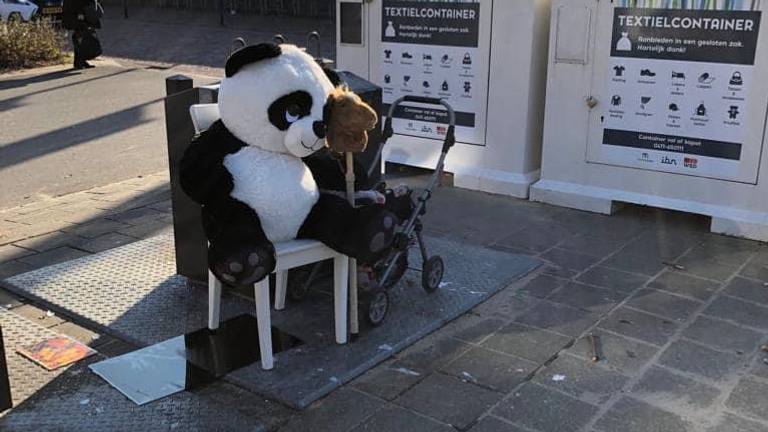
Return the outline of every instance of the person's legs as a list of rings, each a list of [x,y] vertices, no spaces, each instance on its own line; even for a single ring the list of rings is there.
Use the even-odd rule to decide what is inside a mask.
[[[82,69],[84,61],[81,58],[81,54],[80,43],[82,39],[82,34],[80,29],[75,29],[72,34],[72,38],[74,57],[74,69]]]

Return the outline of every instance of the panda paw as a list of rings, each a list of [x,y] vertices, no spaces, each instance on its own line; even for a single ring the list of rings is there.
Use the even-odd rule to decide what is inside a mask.
[[[366,225],[366,230],[362,237],[364,241],[360,248],[361,259],[365,262],[373,262],[377,259],[379,255],[390,247],[392,243],[398,221],[397,217],[392,213],[388,211],[378,211]]]
[[[209,250],[209,261],[211,264],[211,270],[218,279],[224,283],[231,286],[238,286],[251,285],[262,280],[266,277],[274,270],[276,262],[274,255],[274,251],[261,247],[245,246],[236,251],[223,254],[217,252],[216,248],[213,245]]]

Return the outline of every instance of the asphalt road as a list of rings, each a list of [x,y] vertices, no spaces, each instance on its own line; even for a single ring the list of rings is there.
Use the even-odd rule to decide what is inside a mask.
[[[164,78],[172,72],[141,68],[126,68],[108,64],[84,71],[73,71],[66,67],[46,68],[20,74],[0,75],[0,209],[11,207],[52,196],[57,196],[167,169],[167,158],[163,106],[165,91]],[[213,79],[196,77],[196,82],[207,83]]]

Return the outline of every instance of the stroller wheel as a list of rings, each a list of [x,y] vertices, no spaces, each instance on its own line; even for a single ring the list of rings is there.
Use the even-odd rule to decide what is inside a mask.
[[[366,317],[372,326],[379,326],[385,319],[388,313],[389,305],[390,303],[387,291],[382,289],[371,294],[370,298],[365,307],[366,313]]]
[[[426,292],[431,293],[438,289],[442,280],[444,272],[444,264],[442,258],[439,256],[432,256],[424,263],[422,273],[422,287]]]

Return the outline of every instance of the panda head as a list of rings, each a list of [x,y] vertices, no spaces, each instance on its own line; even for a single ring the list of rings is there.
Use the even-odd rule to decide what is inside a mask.
[[[221,82],[218,99],[219,108],[222,122],[233,135],[248,145],[274,152],[290,154],[300,158],[308,156],[325,146],[324,109],[334,86],[326,71],[317,64],[313,58],[294,45],[265,43],[245,47],[233,53],[226,62],[226,76]]]

